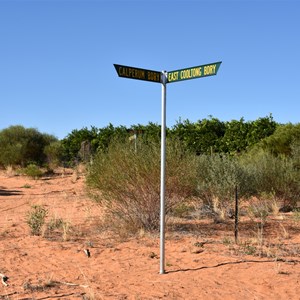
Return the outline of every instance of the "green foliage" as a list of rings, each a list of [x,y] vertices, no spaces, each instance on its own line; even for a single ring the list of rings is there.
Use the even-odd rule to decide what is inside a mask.
[[[26,221],[29,226],[31,230],[31,234],[34,235],[39,235],[41,234],[41,230],[44,224],[45,224],[45,220],[47,216],[48,212],[48,210],[44,207],[40,205],[34,205],[30,208],[32,209],[27,213],[26,217]]]
[[[248,146],[247,137],[249,130],[249,123],[245,123],[243,118],[242,117],[239,121],[235,120],[226,123],[225,127],[226,127],[224,136],[222,140],[223,150],[225,153],[236,154],[234,153],[239,153],[245,150]]]
[[[55,230],[56,229],[60,229],[64,226],[62,225],[66,222],[61,218],[51,218],[47,224],[47,228],[50,232]]]
[[[148,125],[142,125],[140,124],[131,126],[131,128],[127,131],[132,134],[136,134],[138,139],[141,140],[141,138],[144,142],[159,143],[160,143],[161,133],[161,126],[157,124],[150,122],[149,121]],[[169,130],[167,128],[167,135]]]
[[[293,165],[296,171],[300,172],[300,139],[299,141],[295,141],[291,144],[290,149],[291,147],[291,156],[293,160]]]
[[[20,171],[21,174],[31,177],[35,179],[36,179],[42,176],[43,174],[39,167],[34,164],[29,164],[29,165],[22,169]]]
[[[257,253],[257,249],[255,245],[254,245],[250,242],[248,241],[246,241],[242,243],[241,242],[240,246],[243,252],[247,255],[255,255]]]
[[[262,150],[258,151],[253,151],[245,155],[240,159],[243,166],[248,169],[248,172],[252,174],[252,185],[256,195],[259,196],[265,193],[274,195],[277,199],[281,199],[285,201],[290,205],[294,206],[300,195],[300,187],[299,180],[300,175],[299,170],[295,165],[295,161],[293,157],[275,156],[267,151]]]
[[[173,207],[171,212],[173,216],[181,218],[188,216],[189,214],[195,210],[196,209],[192,206],[187,204],[188,203],[183,202],[176,205]]]
[[[214,154],[212,155],[202,155],[198,157],[198,173],[197,177],[198,183],[198,192],[200,197],[210,206],[214,206],[214,201],[218,200],[220,208],[227,208],[232,205],[236,186],[238,187],[239,195],[241,198],[252,194],[251,185],[252,180],[251,175],[246,168],[245,168],[239,163],[238,158],[227,155]]]
[[[97,145],[98,129],[95,127],[91,127],[90,131],[89,129],[85,127],[80,130],[74,130],[65,138],[61,141],[62,149],[62,157],[63,161],[71,165],[72,165],[77,161],[80,159],[79,154],[82,142],[88,141],[91,143],[92,147],[92,153],[93,151],[94,153],[97,148],[98,144]]]
[[[294,125],[294,124],[289,123],[284,125],[278,126],[274,133],[270,136],[263,140],[258,146],[268,151],[274,155],[291,155],[292,151],[292,145],[295,144],[300,143],[300,123]]]
[[[18,125],[9,127],[0,131],[0,165],[6,166],[11,165],[20,165],[24,166],[29,163],[33,162],[40,165],[45,162],[46,158],[44,152],[44,148],[52,142],[56,141],[56,137],[46,134],[42,134],[37,130],[33,128],[25,128],[22,126]]]
[[[117,141],[115,140],[121,141],[119,142],[125,141],[128,136],[127,128],[123,126],[115,127],[111,124],[109,124],[109,125],[103,128],[99,129],[99,132],[97,138],[97,150],[103,151],[107,150],[112,140],[113,141]]]
[[[48,164],[51,169],[53,169],[61,164],[63,157],[63,146],[61,142],[62,141],[56,141],[52,142],[44,148],[44,154],[46,155],[47,161]]]
[[[146,125],[133,125],[128,129],[124,126],[115,127],[111,124],[103,128],[99,129],[93,126],[89,129],[85,127],[79,130],[75,129],[60,142],[55,137],[46,134],[42,134],[35,129],[31,128],[26,129],[21,126],[12,126],[4,130],[0,131],[0,165],[4,166],[13,165],[20,165],[24,166],[31,162],[40,165],[44,163],[55,166],[62,162],[72,165],[82,160],[89,160],[90,155],[95,155],[97,150],[106,151],[113,140],[125,141],[135,132],[140,141],[160,144],[161,126],[151,122]],[[180,121],[172,128],[167,130],[167,136],[181,141],[186,150],[190,151],[197,154],[226,153],[233,154],[243,152],[263,139],[271,135],[277,126],[271,115],[251,122],[245,122],[243,118],[238,121],[223,122],[211,116],[207,119],[200,120],[194,123],[188,120]],[[262,147],[271,149],[272,153],[283,153],[291,151],[291,142],[294,142],[296,136],[299,141],[300,129],[290,124],[291,130],[287,127],[281,135],[279,128],[275,136],[265,141]],[[83,143],[88,146],[90,153],[86,154],[82,152]],[[279,139],[281,146],[276,146]],[[287,146],[288,150],[281,150]]]
[[[202,154],[216,152],[220,152],[221,142],[222,138],[225,132],[225,127],[224,123],[215,118],[211,117],[207,119],[200,120],[195,123],[192,123],[188,120],[178,122],[172,129],[171,134],[183,142],[183,143],[188,150],[193,152],[197,154]]]
[[[243,117],[239,120],[233,120],[229,122],[222,122],[216,118],[211,117],[207,119],[200,120],[195,123],[193,123],[188,120],[182,122],[180,121],[172,128],[171,135],[180,139],[187,149],[197,154],[226,153],[234,154],[243,152],[263,139],[273,134],[278,124],[273,120],[272,115],[266,117],[257,119],[256,121],[245,122]]]
[[[111,141],[115,139],[125,140],[128,135],[126,127],[123,126],[115,127],[111,124],[107,126],[99,129],[93,126],[89,129],[85,127],[80,130],[73,130],[67,137],[62,140],[63,154],[63,161],[70,165],[73,165],[80,161],[84,160],[84,156],[81,152],[82,143],[90,143],[91,149],[91,155],[95,154],[97,150],[107,150],[108,147]]]
[[[278,125],[273,119],[272,115],[268,116],[269,117],[260,118],[254,121],[245,122],[242,117],[239,121],[233,120],[225,124],[225,132],[224,136],[222,140],[222,151],[228,153],[233,154],[242,152],[248,149],[256,144],[265,138],[271,136],[275,130]]]
[[[157,230],[159,226],[160,198],[160,147],[157,143],[153,143],[140,141],[136,151],[132,144],[128,143],[121,143],[117,141],[110,144],[107,151],[99,151],[94,160],[87,177],[87,182],[91,195],[104,207],[107,214],[111,219],[111,224],[127,229],[129,231],[136,231],[140,229],[151,230]],[[167,174],[166,181],[166,214],[173,207],[183,201],[194,193],[196,170],[193,156],[183,151],[179,144],[173,141],[168,144],[167,150],[166,163]]]
[[[247,139],[248,143],[247,147],[251,147],[265,138],[266,138],[272,135],[275,131],[278,126],[278,125],[273,119],[272,115],[271,114],[267,117],[260,118],[254,121],[249,122],[250,126],[249,131],[247,135]]]
[[[253,219],[258,218],[263,224],[265,223],[268,216],[270,215],[271,211],[270,203],[269,203],[265,200],[261,201],[257,201],[259,202],[253,204],[248,207],[248,215]]]

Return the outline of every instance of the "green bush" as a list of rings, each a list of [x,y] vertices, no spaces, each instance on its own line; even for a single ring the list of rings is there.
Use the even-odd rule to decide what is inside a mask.
[[[22,126],[18,125],[16,126],[11,126],[7,128],[0,131],[0,165],[6,166],[11,165],[19,165],[24,166],[31,162],[33,162],[39,165],[43,164],[46,159],[44,152],[44,148],[52,142],[57,140],[55,137],[47,134],[42,134],[37,130],[33,128],[25,128]]]
[[[63,157],[63,147],[61,141],[55,141],[49,144],[50,145],[45,146],[44,150],[44,154],[45,154],[47,159],[47,163],[50,169],[53,169],[57,167],[61,164]]]
[[[277,156],[283,155],[290,156],[292,153],[292,148],[293,144],[298,143],[299,146],[300,140],[300,123],[294,124],[289,123],[277,127],[276,131],[270,136],[261,141],[257,146]]]
[[[294,206],[299,198],[300,194],[299,169],[297,168],[298,156],[293,157],[275,156],[267,151],[262,150],[253,152],[246,155],[241,159],[241,163],[247,168],[252,175],[253,180],[252,183],[256,196],[260,197],[260,195],[267,194],[273,194],[275,198],[279,199],[285,202],[285,205],[289,205]]]
[[[41,234],[41,230],[44,224],[45,224],[45,220],[48,213],[48,210],[42,206],[38,205],[33,205],[31,209],[27,214],[26,217],[26,221],[29,226],[31,230],[31,234],[34,235],[39,235]]]
[[[144,143],[140,141],[135,152],[135,146],[128,143],[112,142],[107,151],[100,151],[95,158],[87,176],[87,183],[91,194],[105,209],[113,224],[134,232],[140,229],[151,230],[157,230],[159,226],[160,206],[160,146],[156,143]],[[196,173],[194,157],[183,151],[177,142],[169,142],[167,147],[166,164],[166,213],[168,214],[171,208],[183,201],[194,193],[195,187],[195,179]]]
[[[198,157],[197,162],[198,174],[197,178],[198,182],[198,192],[204,203],[210,207],[216,206],[216,200],[218,208],[223,209],[229,209],[232,205],[235,198],[235,190],[237,186],[238,188],[239,197],[243,197],[251,195],[253,193],[251,186],[252,177],[248,170],[241,165],[237,157],[226,155],[212,154],[214,155],[202,155]]]
[[[20,170],[21,174],[31,177],[35,179],[36,179],[42,176],[43,174],[39,167],[34,164],[29,164],[28,166]]]

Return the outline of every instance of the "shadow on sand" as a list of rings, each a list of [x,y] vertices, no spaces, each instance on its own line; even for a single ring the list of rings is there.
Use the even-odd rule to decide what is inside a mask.
[[[20,191],[18,190],[9,190],[0,188],[0,196],[9,196],[20,195],[24,194]]]

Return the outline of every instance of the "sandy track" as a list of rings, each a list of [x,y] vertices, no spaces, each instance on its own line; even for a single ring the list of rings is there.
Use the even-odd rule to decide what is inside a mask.
[[[101,216],[101,211],[85,194],[83,176],[73,183],[72,176],[58,176],[48,180],[34,180],[19,176],[8,177],[3,171],[0,175],[0,272],[9,277],[8,286],[0,283],[0,299],[300,299],[297,289],[300,281],[300,254],[299,224],[286,219],[284,225],[289,234],[289,238],[284,239],[281,226],[276,220],[270,221],[267,230],[274,241],[282,241],[282,248],[275,249],[277,254],[269,257],[259,257],[236,251],[235,245],[226,245],[225,238],[232,239],[231,224],[213,224],[211,220],[201,220],[197,223],[185,225],[185,232],[167,232],[166,249],[166,274],[159,276],[159,239],[156,235],[122,239],[109,236],[101,230],[97,221]],[[26,213],[33,204],[43,205],[49,210],[48,221],[52,218],[62,219],[68,223],[67,232],[64,236],[61,229],[50,233],[44,232],[44,236],[31,236],[26,220]],[[241,236],[246,240],[249,229],[245,222]],[[90,249],[91,257],[87,257],[84,252],[85,247]],[[295,251],[287,253],[283,251],[285,246]],[[207,242],[201,247],[195,242]],[[191,233],[186,228],[197,228]]]

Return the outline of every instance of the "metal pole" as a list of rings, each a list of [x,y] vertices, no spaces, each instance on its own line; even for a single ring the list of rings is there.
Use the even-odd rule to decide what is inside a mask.
[[[161,75],[162,77],[162,101],[161,124],[161,175],[160,198],[160,274],[165,274],[165,182],[166,148],[166,94],[167,72],[163,71]]]
[[[239,219],[238,221],[239,211],[238,194],[238,188],[236,184],[235,189],[235,242],[237,245],[238,241],[238,225]]]

